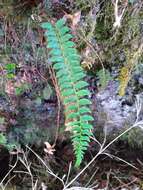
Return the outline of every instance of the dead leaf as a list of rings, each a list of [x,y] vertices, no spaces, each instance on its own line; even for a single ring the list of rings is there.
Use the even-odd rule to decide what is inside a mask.
[[[45,144],[46,148],[44,148],[44,152],[48,154],[53,155],[53,154],[55,151],[54,146],[56,145],[50,145],[50,143],[48,142],[43,143]]]
[[[80,20],[81,16],[81,11],[76,12],[73,16],[72,23],[73,27],[76,27]]]
[[[15,90],[14,83],[11,81],[7,81],[6,85],[5,86],[5,92],[8,94],[12,94],[10,95],[15,94]]]
[[[81,11],[79,11],[73,14],[74,15],[68,14],[66,12],[65,16],[66,18],[71,20],[72,24],[71,23],[71,27],[73,30],[74,32],[76,29],[76,27],[80,21],[81,15]]]

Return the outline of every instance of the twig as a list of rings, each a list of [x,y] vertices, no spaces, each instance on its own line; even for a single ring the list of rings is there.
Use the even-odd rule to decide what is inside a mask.
[[[8,176],[16,166],[18,161],[18,155],[15,163],[5,176],[1,181],[0,184],[0,186],[2,189],[3,190],[3,183]]]
[[[11,177],[6,183],[2,190],[7,190],[7,188],[6,188],[11,180],[16,177],[15,176],[15,175]]]
[[[68,182],[71,170],[72,162],[70,162],[68,171],[67,178],[65,184],[65,186]]]
[[[55,174],[53,172],[46,164],[42,158],[34,151],[27,145],[25,146],[37,157],[46,168],[48,173],[59,180],[63,185],[64,188],[65,186],[64,181],[59,177]]]
[[[95,175],[99,169],[99,167],[97,167],[95,171],[92,175],[89,180],[86,184],[85,187],[87,187],[91,184],[90,183]]]
[[[140,170],[132,164],[121,158],[117,156],[110,154],[106,153],[102,153],[108,156],[113,159],[113,158],[117,159],[122,162],[123,162],[133,168],[137,170]]]
[[[119,10],[118,3],[119,0],[116,0],[114,4],[114,9],[115,21],[113,25],[114,28],[119,28],[121,25],[121,21],[123,17],[123,15],[125,11],[127,4],[126,2],[126,5],[123,9],[121,13],[122,14],[119,14]]]
[[[54,145],[55,145],[57,140],[59,131],[60,123],[60,112],[61,108],[60,95],[60,91],[58,85],[57,79],[56,78],[55,73],[52,67],[49,67],[50,72],[52,79],[56,92],[58,104],[58,108],[57,119],[57,125],[55,139]]]

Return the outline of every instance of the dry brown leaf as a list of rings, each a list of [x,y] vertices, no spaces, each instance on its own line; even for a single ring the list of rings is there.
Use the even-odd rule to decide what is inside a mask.
[[[14,83],[11,81],[7,81],[6,85],[5,86],[5,92],[8,94],[12,94],[10,95],[15,94],[15,90]]]
[[[67,126],[65,129],[65,131],[67,131],[71,132],[72,128],[71,126]]]
[[[66,18],[71,20],[72,24],[71,23],[71,27],[73,30],[74,32],[76,29],[76,27],[80,21],[81,15],[81,11],[79,11],[73,14],[74,15],[68,14],[66,12],[65,16]]]
[[[54,146],[56,145],[50,145],[50,143],[48,142],[43,143],[45,144],[46,148],[44,148],[44,152],[48,154],[53,155],[53,154],[55,151]]]

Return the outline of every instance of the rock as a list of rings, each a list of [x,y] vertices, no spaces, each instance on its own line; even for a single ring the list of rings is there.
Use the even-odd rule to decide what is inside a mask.
[[[42,100],[41,103],[36,104],[35,101],[36,98],[31,98],[22,96],[24,97],[19,99],[21,100],[17,106],[17,110],[18,108],[19,112],[17,116],[17,124],[13,127],[9,133],[9,137],[10,141],[14,139],[17,139],[17,141],[23,144],[28,144],[26,143],[34,144],[39,147],[44,141],[53,141],[55,137],[57,124],[57,114],[58,108],[56,104],[56,102],[50,103],[46,102]]]
[[[114,81],[110,82],[106,88],[106,89],[99,91],[96,96],[96,101],[98,105],[97,108],[97,112],[96,111],[95,115],[97,114],[97,121],[96,126],[102,126],[104,131],[106,131],[107,135],[113,135],[113,131],[116,134],[124,129],[124,128],[129,127],[134,124],[134,123],[136,119],[136,108],[134,94],[130,95],[125,95],[127,96],[123,97],[118,96],[118,82]],[[140,93],[139,95],[141,100],[143,100],[143,93]],[[141,113],[141,118],[139,119],[143,119],[143,115]]]

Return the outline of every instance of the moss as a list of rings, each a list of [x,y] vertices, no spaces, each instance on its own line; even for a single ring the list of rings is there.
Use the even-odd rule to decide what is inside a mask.
[[[80,10],[84,12],[85,13],[86,11],[86,13],[90,10],[91,6],[93,6],[96,2],[98,0],[91,0],[93,1],[85,0],[75,0],[75,8],[76,10]]]
[[[104,4],[102,4],[100,8],[101,10],[100,16],[98,17],[96,26],[95,31],[95,38],[96,38],[98,42],[105,43],[107,43],[108,45],[111,35],[112,30],[113,14],[112,16],[113,12],[113,8],[112,5],[109,1],[105,1]]]
[[[141,129],[139,128],[135,128],[133,129],[129,132],[122,136],[121,139],[122,140],[128,143],[130,147],[135,148],[143,148],[143,134]]]
[[[95,31],[95,37],[98,43],[102,44],[105,50],[104,52],[105,54],[106,62],[110,62],[111,61],[111,57],[112,55],[112,59],[114,55],[118,55],[118,57],[120,56],[119,52],[122,50],[130,52],[133,47],[136,41],[137,46],[141,38],[140,28],[141,20],[143,19],[143,15],[138,11],[134,12],[136,13],[132,13],[133,9],[133,7],[128,7],[125,16],[124,16],[122,21],[121,26],[117,31],[113,30],[114,16],[114,8],[112,3],[108,1],[107,2],[106,1],[101,9],[101,16],[97,19],[97,23]],[[118,65],[118,61],[117,60],[113,59],[112,60],[117,61],[117,65]]]

